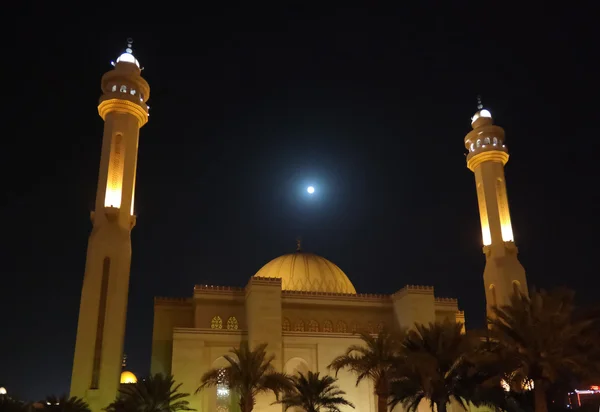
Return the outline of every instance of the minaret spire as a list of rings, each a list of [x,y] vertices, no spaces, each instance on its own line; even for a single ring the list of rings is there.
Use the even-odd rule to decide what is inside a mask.
[[[85,270],[82,289],[70,392],[71,396],[81,397],[88,403],[92,412],[100,412],[115,399],[119,386],[119,378],[124,360],[123,355],[131,256],[131,233],[136,221],[134,213],[134,199],[138,150],[140,128],[148,122],[148,107],[146,103],[150,94],[149,84],[141,77],[139,62],[131,53],[132,42],[128,38],[128,48],[116,61],[114,68],[103,75],[101,82],[102,94],[99,101],[98,112],[104,121],[104,125],[95,206],[92,216],[93,228],[89,237]]]
[[[477,108],[478,110],[482,110],[483,108],[481,96],[482,95],[478,95],[477,98],[477,103],[478,101]]]
[[[510,158],[505,143],[505,134],[502,128],[494,124],[490,111],[483,108],[480,95],[478,98],[478,112],[471,118],[472,130],[464,139],[465,146],[469,152],[467,156],[467,167],[474,173],[475,177],[481,224],[483,248],[486,259],[484,278],[488,316],[493,316],[492,307],[511,304],[511,296],[517,293],[528,295],[525,271],[517,257],[518,250],[515,245],[507,196],[504,167]]]

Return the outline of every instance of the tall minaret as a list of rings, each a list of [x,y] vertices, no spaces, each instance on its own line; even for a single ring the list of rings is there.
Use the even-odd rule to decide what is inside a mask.
[[[491,113],[482,106],[479,101],[478,111],[472,118],[472,131],[466,135],[464,142],[469,153],[467,157],[467,167],[474,172],[476,185],[482,231],[483,251],[486,257],[486,264],[484,272],[484,281],[486,292],[487,315],[492,316],[491,307],[495,305],[499,306],[510,304],[511,296],[518,292],[528,294],[525,271],[517,256],[518,251],[514,242],[506,190],[506,183],[504,173],[504,165],[508,162],[509,156],[508,151],[504,143],[505,139],[504,129],[493,124]]]
[[[85,271],[82,289],[70,395],[84,398],[90,405],[92,412],[99,412],[115,399],[119,385],[123,351],[127,307],[131,254],[130,233],[135,224],[134,199],[139,130],[148,120],[148,107],[146,103],[150,93],[149,84],[142,78],[140,64],[133,55],[129,38],[127,50],[117,59],[113,69],[103,75],[101,83],[102,95],[99,101],[98,111],[104,122],[104,126],[95,209],[91,214],[93,228],[89,237]]]

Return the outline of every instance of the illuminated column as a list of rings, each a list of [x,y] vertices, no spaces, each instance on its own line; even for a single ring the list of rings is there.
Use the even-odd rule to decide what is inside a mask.
[[[504,165],[508,162],[509,156],[508,151],[504,143],[505,139],[504,129],[494,124],[490,112],[484,109],[480,103],[479,110],[472,118],[472,131],[465,137],[464,142],[469,153],[467,157],[467,167],[474,172],[482,231],[483,251],[486,257],[486,264],[484,272],[484,282],[486,290],[486,299],[488,316],[492,315],[491,307],[495,305],[500,306],[510,304],[511,296],[517,292],[528,294],[525,272],[517,257],[518,250],[515,245],[506,190],[506,183],[504,173]]]
[[[104,126],[95,209],[91,216],[93,225],[89,240],[80,306],[71,385],[71,396],[83,397],[90,405],[92,412],[99,412],[115,399],[119,385],[125,329],[131,255],[130,233],[135,224],[133,209],[139,130],[148,120],[148,107],[146,103],[150,92],[148,83],[142,78],[139,63],[133,55],[130,41],[128,47],[114,64],[114,69],[104,74],[101,81],[102,95],[97,109],[104,122]]]

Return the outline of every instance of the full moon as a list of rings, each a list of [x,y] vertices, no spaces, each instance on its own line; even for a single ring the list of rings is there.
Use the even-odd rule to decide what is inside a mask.
[[[309,194],[313,194],[315,192],[315,188],[313,186],[309,186],[308,188],[307,186],[307,191]]]

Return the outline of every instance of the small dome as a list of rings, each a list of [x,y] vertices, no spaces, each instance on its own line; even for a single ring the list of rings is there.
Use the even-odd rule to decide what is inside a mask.
[[[5,395],[7,394],[7,390],[3,387],[0,387],[0,395]]]
[[[484,118],[490,118],[491,120],[492,116],[491,114],[487,109],[483,109],[479,111],[472,117],[471,122],[472,124],[481,117]]]
[[[117,63],[121,62],[134,63],[139,69],[140,65],[137,59],[131,53],[127,52],[125,52],[118,57],[116,61]]]
[[[137,383],[137,378],[132,372],[128,371],[123,371],[120,376],[120,383],[122,384],[126,384]]]
[[[326,259],[315,254],[299,252],[284,255],[272,260],[265,265],[256,273],[255,277],[278,278],[282,278],[282,290],[296,291],[356,294],[356,290],[344,272],[338,266]]]

